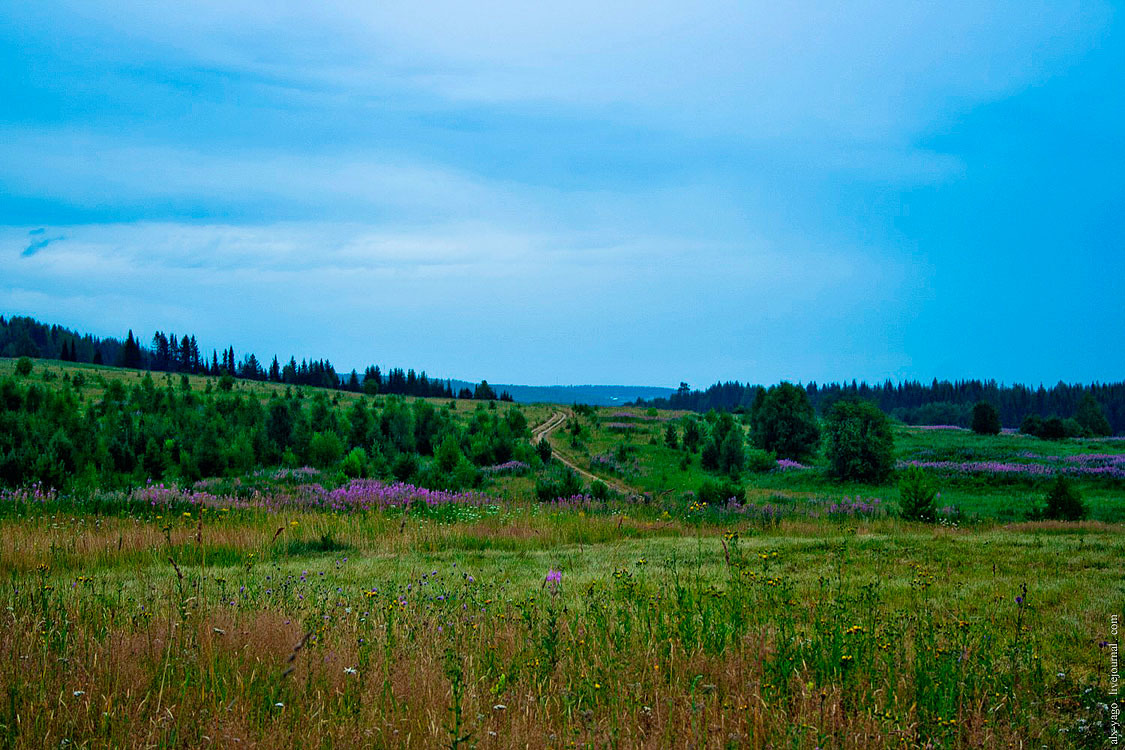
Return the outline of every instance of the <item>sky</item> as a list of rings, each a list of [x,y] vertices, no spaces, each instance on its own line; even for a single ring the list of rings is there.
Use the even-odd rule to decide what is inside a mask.
[[[1125,376],[1125,6],[1107,2],[663,2],[356,2],[0,2],[0,314],[24,314],[102,335],[192,332],[206,349],[232,344],[238,353],[330,358],[340,371],[375,363],[424,369],[433,376],[532,384],[610,383],[660,385],[860,379],[994,378],[1003,382],[1116,381]]]

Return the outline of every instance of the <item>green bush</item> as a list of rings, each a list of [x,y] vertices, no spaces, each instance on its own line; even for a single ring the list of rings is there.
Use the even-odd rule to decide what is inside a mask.
[[[1080,493],[1065,475],[1058,474],[1047,493],[1044,517],[1052,520],[1077,521],[1085,519],[1088,515],[1088,509],[1082,498]]]
[[[882,411],[872,403],[864,401],[839,401],[830,409],[825,427],[826,455],[829,461],[829,474],[838,479],[878,483],[886,480],[894,469],[894,442],[890,421]]]
[[[360,447],[356,447],[346,455],[341,464],[341,469],[345,475],[350,478],[361,478],[367,476],[367,456],[365,451]]]
[[[899,495],[900,517],[906,520],[920,521],[929,523],[934,521],[935,515],[936,491],[932,483],[923,470],[917,467],[910,467],[903,474],[899,482]]]
[[[21,356],[17,361],[15,368],[18,375],[25,376],[31,373],[33,366],[32,360],[26,356]]]
[[[1024,434],[1031,435],[1037,437],[1041,436],[1044,425],[1044,419],[1038,414],[1028,414],[1023,420],[1020,427],[1020,432]]]
[[[1060,439],[1076,437],[1082,434],[1082,427],[1073,419],[1062,419],[1058,417],[1051,417],[1043,422],[1042,427],[1038,436],[1045,439]]]
[[[582,487],[581,482],[576,473],[567,467],[560,467],[553,470],[550,476],[541,477],[537,480],[535,490],[536,496],[540,502],[549,502],[558,498],[567,498],[581,493]]]
[[[770,452],[755,448],[751,448],[746,451],[745,457],[747,470],[753,473],[763,473],[771,471],[777,467],[777,459],[776,455]]]
[[[996,435],[1000,433],[1001,429],[1001,424],[999,412],[993,405],[983,401],[976,403],[973,409],[972,424],[972,429],[974,433],[982,435]]]
[[[741,504],[744,500],[744,491],[739,485],[731,481],[707,479],[701,485],[697,493],[697,499],[701,502],[713,507],[724,505],[732,498]]]
[[[309,443],[309,455],[311,463],[318,468],[327,468],[337,463],[342,456],[344,447],[338,435],[334,431],[315,432]]]

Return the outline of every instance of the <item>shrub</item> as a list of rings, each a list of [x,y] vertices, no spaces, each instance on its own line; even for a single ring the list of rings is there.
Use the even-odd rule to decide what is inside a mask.
[[[819,428],[814,410],[804,389],[787,382],[783,382],[767,390],[764,396],[755,399],[751,416],[753,442],[761,449],[774,452],[778,457],[799,460],[805,458],[814,451],[819,441]]]
[[[547,439],[543,438],[536,445],[536,452],[539,458],[546,464],[550,462],[552,455],[552,449],[550,444]]]
[[[751,448],[746,451],[746,468],[753,473],[762,473],[770,471],[777,467],[777,459],[775,454],[755,448]]]
[[[33,366],[32,360],[26,356],[21,356],[17,361],[15,368],[18,375],[25,376],[31,373]]]
[[[456,436],[449,432],[444,438],[435,453],[436,462],[441,471],[447,473],[451,472],[463,458],[463,454]]]
[[[737,484],[731,481],[706,479],[701,485],[697,493],[697,499],[701,502],[711,506],[725,505],[732,498],[741,503],[743,499],[743,489]]]
[[[1052,520],[1077,521],[1085,519],[1088,514],[1088,509],[1081,497],[1080,493],[1065,475],[1058,474],[1047,493],[1044,517]]]
[[[982,435],[996,435],[1000,433],[1001,429],[1000,415],[995,406],[986,402],[982,401],[976,404],[973,409],[972,424],[972,432]]]
[[[576,473],[567,467],[562,467],[553,472],[552,476],[539,478],[536,483],[535,492],[539,502],[549,502],[558,498],[565,498],[580,494],[582,489],[581,482]]]
[[[906,520],[920,521],[929,523],[934,521],[935,513],[936,490],[922,469],[916,467],[911,467],[904,473],[899,482],[900,505],[900,517]]]
[[[870,402],[860,401],[839,401],[830,410],[825,429],[826,450],[830,474],[839,479],[873,482],[882,482],[890,475],[894,467],[893,436],[889,420],[883,412]]]
[[[309,444],[309,453],[312,464],[319,468],[326,468],[339,461],[343,453],[343,445],[339,437],[334,431],[329,430],[322,432],[318,432],[313,435]]]
[[[1043,422],[1042,427],[1038,436],[1045,439],[1062,439],[1072,437],[1076,437],[1081,434],[1082,429],[1074,419],[1062,419],[1058,417],[1051,417]]]
[[[394,478],[400,481],[405,482],[409,481],[418,471],[418,464],[417,455],[413,453],[400,453],[394,461],[392,468],[392,474]]]
[[[1022,421],[1020,429],[1021,433],[1037,437],[1041,436],[1044,425],[1044,420],[1039,414],[1028,414]]]
[[[341,464],[341,469],[345,475],[350,478],[360,478],[366,476],[367,462],[367,456],[362,447],[356,447],[346,455]]]

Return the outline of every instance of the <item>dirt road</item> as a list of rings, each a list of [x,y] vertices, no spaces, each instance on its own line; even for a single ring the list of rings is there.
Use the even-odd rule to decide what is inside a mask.
[[[572,457],[566,454],[553,445],[552,454],[555,459],[589,481],[600,481],[616,492],[629,497],[635,497],[641,494],[635,489],[613,478],[598,476],[578,465]],[[556,411],[552,416],[532,430],[532,444],[537,443],[541,440],[548,439],[551,433],[564,425],[568,416],[572,416],[569,411]]]

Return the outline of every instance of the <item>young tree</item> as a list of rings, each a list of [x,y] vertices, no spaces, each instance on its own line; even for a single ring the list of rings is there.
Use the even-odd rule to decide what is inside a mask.
[[[923,470],[917,467],[911,467],[904,474],[899,482],[900,502],[900,517],[909,520],[928,522],[933,522],[936,515],[936,491]]]
[[[745,465],[745,457],[742,430],[738,426],[728,431],[719,448],[719,461],[720,469],[736,478],[743,470]]]
[[[974,433],[981,435],[996,435],[1000,433],[1001,429],[1001,424],[999,411],[991,404],[984,401],[980,401],[973,407],[972,422],[972,429]]]
[[[669,422],[666,427],[664,439],[665,443],[669,448],[676,449],[679,447],[679,438],[675,427],[673,423]]]
[[[842,400],[835,403],[829,412],[825,428],[825,452],[829,462],[830,474],[839,479],[878,483],[884,481],[894,469],[894,447],[893,434],[889,420],[883,412],[870,402]]]
[[[1046,498],[1046,508],[1044,512],[1044,517],[1051,520],[1077,521],[1085,519],[1088,514],[1088,509],[1083,500],[1080,493],[1063,474],[1058,474],[1051,486]]]
[[[814,410],[804,389],[787,382],[772,387],[763,395],[755,399],[751,414],[753,441],[757,447],[774,452],[780,458],[800,460],[812,454],[819,441],[819,428]]]

